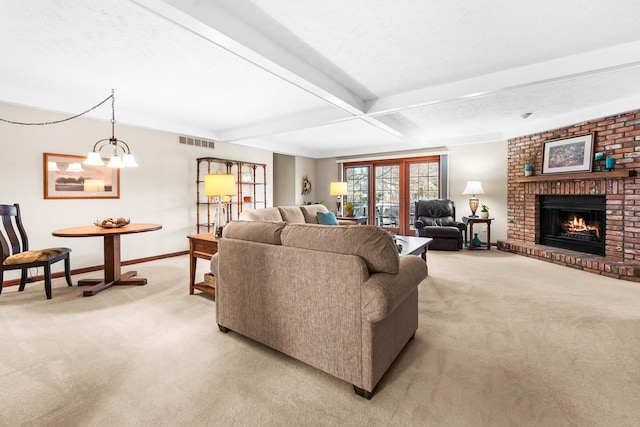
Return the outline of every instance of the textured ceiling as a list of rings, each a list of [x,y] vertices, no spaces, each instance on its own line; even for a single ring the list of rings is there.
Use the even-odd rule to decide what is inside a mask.
[[[109,0],[31,0],[27,2],[0,0],[0,56],[0,101],[69,113],[82,111],[116,90],[118,122],[318,158],[499,140],[579,122],[640,107],[640,2],[627,0],[613,2],[540,0],[536,2],[488,1],[426,2],[422,0],[322,0],[216,0]],[[110,112],[97,109],[90,116],[107,120]],[[520,115],[534,113],[525,121]]]

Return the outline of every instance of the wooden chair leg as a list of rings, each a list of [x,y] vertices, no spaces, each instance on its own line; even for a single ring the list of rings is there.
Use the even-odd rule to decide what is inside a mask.
[[[50,265],[48,264],[44,266],[45,284],[45,290],[47,299],[51,299],[52,298],[51,279],[51,272]]]
[[[25,268],[21,270],[21,279],[19,287],[19,291],[22,292],[25,288],[27,281],[27,277],[28,269]]]
[[[65,276],[68,286],[73,286],[71,278],[70,267],[70,258],[67,254],[67,256],[64,261],[65,267]]]

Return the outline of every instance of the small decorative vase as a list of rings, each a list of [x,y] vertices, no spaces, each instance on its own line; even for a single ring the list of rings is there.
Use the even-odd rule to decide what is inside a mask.
[[[476,233],[474,233],[474,238],[473,236],[472,242],[474,246],[480,246],[482,243],[480,239],[478,238],[478,234]]]
[[[480,218],[489,218],[489,212],[487,211],[485,212],[481,211],[480,214]]]
[[[524,167],[524,176],[532,176],[533,174],[533,166],[530,164],[526,164]]]

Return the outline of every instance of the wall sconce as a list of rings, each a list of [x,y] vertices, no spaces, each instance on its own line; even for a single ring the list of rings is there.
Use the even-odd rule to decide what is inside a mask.
[[[470,217],[474,218],[477,217],[475,213],[479,205],[479,201],[476,195],[485,194],[480,181],[468,181],[464,190],[462,194],[465,195],[473,195],[469,200],[469,206],[472,213]]]

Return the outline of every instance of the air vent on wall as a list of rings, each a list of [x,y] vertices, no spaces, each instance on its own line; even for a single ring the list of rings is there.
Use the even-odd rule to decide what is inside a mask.
[[[208,148],[213,149],[215,148],[215,143],[213,140],[209,140],[203,139],[184,136],[179,136],[179,143],[182,144],[192,146]]]

